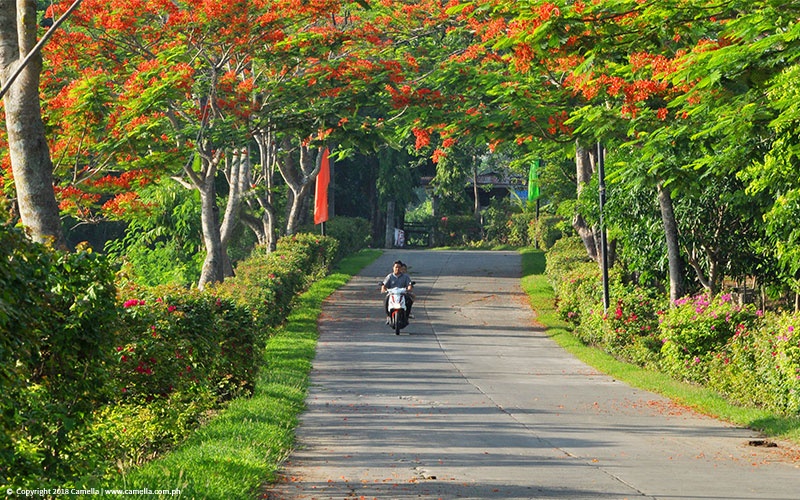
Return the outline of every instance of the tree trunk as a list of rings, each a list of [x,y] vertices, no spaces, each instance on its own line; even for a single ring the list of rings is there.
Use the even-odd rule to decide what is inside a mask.
[[[234,151],[231,160],[227,166],[225,173],[229,186],[229,193],[225,213],[220,230],[220,237],[223,250],[222,254],[223,262],[223,273],[225,277],[233,276],[234,272],[227,251],[237,225],[241,221],[240,217],[243,197],[248,188],[247,181],[250,177],[249,149],[244,147],[239,151]]]
[[[716,244],[720,239],[725,226],[725,209],[721,207],[714,212],[707,211],[706,225],[714,227],[714,235],[708,242],[700,246],[699,251],[696,245],[692,245],[692,248],[684,247],[687,262],[694,271],[700,283],[711,296],[716,296],[720,289],[724,278],[724,270],[721,253]],[[700,255],[705,256],[705,269]],[[712,217],[715,212],[716,216]]]
[[[694,270],[699,282],[709,293],[712,296],[716,295],[716,291],[714,285],[714,279],[713,277],[716,271],[716,267],[709,257],[710,264],[708,276],[705,272],[703,268],[699,257],[698,257],[696,248],[689,249],[685,248],[687,261],[690,267]]]
[[[224,278],[224,265],[223,248],[220,235],[219,220],[219,210],[216,201],[216,191],[213,181],[200,190],[201,202],[201,223],[206,256],[202,268],[198,288],[202,289],[209,283],[221,282]]]
[[[22,71],[4,97],[4,102],[10,157],[20,216],[23,225],[28,229],[33,240],[41,242],[51,242],[55,247],[66,249],[67,245],[61,224],[59,209],[53,189],[53,167],[42,121],[39,97],[40,74],[42,67],[42,58],[38,53]],[[0,0],[0,75],[5,82],[37,42],[36,2],[32,0]]]
[[[600,251],[601,245],[599,229],[589,225],[581,214],[576,213],[573,218],[572,225],[582,240],[590,258],[600,265],[601,255]],[[590,183],[595,169],[595,165],[593,153],[591,149],[584,148],[580,144],[576,143],[576,163],[577,185],[577,193],[579,197],[584,190]]]
[[[190,183],[178,180],[187,187],[196,189],[200,192],[201,204],[201,225],[206,256],[201,271],[198,287],[202,290],[208,283],[222,282],[225,276],[224,267],[225,259],[220,230],[219,209],[217,205],[215,179],[218,166],[224,152],[220,147],[212,156],[210,145],[205,144],[202,151],[198,151],[200,163],[199,168],[195,168],[195,165],[188,164],[184,167],[184,172],[190,180]]]
[[[394,247],[395,237],[394,239],[395,223],[395,203],[393,200],[388,202],[387,203],[386,219],[385,236],[385,248],[390,248]]]
[[[680,249],[677,224],[675,217],[671,196],[669,189],[659,182],[657,187],[658,189],[658,200],[665,232],[667,245],[670,287],[670,300],[673,304],[685,294],[683,272],[683,263],[680,254]]]
[[[263,189],[258,189],[255,195],[247,198],[246,201],[253,212],[262,211],[262,215],[257,221],[249,218],[243,219],[255,233],[259,244],[268,248],[270,252],[275,250],[276,246],[275,230],[276,226],[276,214],[274,204],[274,177],[277,147],[274,137],[274,131],[268,128],[257,132],[254,137],[259,149],[259,157],[260,169],[257,176],[253,177],[254,171],[250,169],[251,177],[247,182],[252,186],[263,185]]]
[[[316,157],[312,156],[311,149],[306,146],[299,146],[299,161],[295,162],[289,153],[278,161],[278,167],[290,190],[287,215],[286,235],[291,235],[295,233],[300,222],[304,203],[312,189],[321,165],[323,147],[316,148]],[[284,150],[288,151],[288,141],[286,141]]]

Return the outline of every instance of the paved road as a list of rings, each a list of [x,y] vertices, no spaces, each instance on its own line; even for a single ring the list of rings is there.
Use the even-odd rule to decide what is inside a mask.
[[[794,499],[800,498],[800,458],[785,442],[775,449],[749,446],[758,435],[697,414],[652,393],[634,389],[588,367],[561,350],[535,323],[535,315],[519,287],[520,259],[515,252],[458,252],[407,250],[387,253],[330,298],[320,320],[320,337],[307,410],[298,429],[298,448],[286,462],[283,482],[267,492],[270,499],[452,499]],[[377,284],[397,257],[407,262],[417,285],[416,320],[398,337],[384,324]]]

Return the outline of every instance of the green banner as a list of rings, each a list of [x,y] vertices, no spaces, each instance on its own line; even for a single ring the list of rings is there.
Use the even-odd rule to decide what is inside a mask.
[[[538,169],[540,166],[541,160],[535,160],[532,164],[529,171],[528,188],[528,201],[532,202],[539,198],[540,194],[539,180],[538,175]]]

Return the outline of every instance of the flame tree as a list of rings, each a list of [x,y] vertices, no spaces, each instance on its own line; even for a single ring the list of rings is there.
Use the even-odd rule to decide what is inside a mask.
[[[753,146],[732,154],[731,142],[720,141],[722,127],[711,110],[737,102],[736,91],[717,84],[733,67],[722,70],[700,63],[700,54],[715,53],[730,44],[728,25],[753,8],[752,4],[704,2],[621,0],[586,2],[569,0],[506,2],[490,0],[451,4],[450,12],[461,20],[459,28],[462,38],[471,40],[467,49],[444,60],[425,85],[447,90],[446,107],[424,116],[425,126],[417,125],[418,135],[426,143],[435,133],[443,146],[469,137],[491,145],[513,141],[537,155],[560,144],[574,153],[579,203],[572,222],[591,256],[597,260],[598,236],[595,195],[584,189],[595,174],[597,142],[603,142],[609,151],[615,188],[622,192],[645,188],[654,192],[663,227],[661,241],[666,243],[671,298],[684,294],[685,261],[692,267],[700,284],[714,294],[733,262],[748,255],[733,252],[733,241],[760,237],[746,229],[744,210],[749,202],[736,196],[737,185],[726,187],[726,180],[759,154]],[[727,193],[724,201],[716,206],[714,218],[694,218],[690,210],[710,210],[710,183]],[[758,8],[781,10],[790,25],[796,20],[786,9],[766,2]],[[764,28],[749,23],[752,41],[762,36]],[[740,65],[757,51],[733,59]],[[749,145],[763,137],[756,128]],[[674,192],[681,193],[680,206],[675,208]],[[699,141],[703,130],[714,140]],[[441,146],[437,156],[446,157],[447,148]]]
[[[286,233],[292,234],[319,167],[319,153],[324,142],[357,143],[360,131],[376,121],[360,110],[381,94],[378,82],[399,70],[378,53],[388,41],[378,35],[381,27],[358,14],[370,12],[359,5],[335,1],[302,2],[288,1],[229,2],[213,1],[154,1],[85,2],[70,29],[55,40],[48,52],[48,115],[61,182],[58,190],[63,208],[80,217],[122,217],[149,209],[137,196],[135,186],[156,179],[171,179],[199,193],[205,258],[199,286],[232,274],[226,248],[240,219],[244,219],[263,243],[272,244],[275,230],[274,173],[279,171],[289,190]],[[225,210],[220,210],[217,183],[221,172],[225,176],[227,195]],[[257,169],[252,166],[250,144],[259,149]],[[109,200],[107,188],[115,185],[121,189]]]

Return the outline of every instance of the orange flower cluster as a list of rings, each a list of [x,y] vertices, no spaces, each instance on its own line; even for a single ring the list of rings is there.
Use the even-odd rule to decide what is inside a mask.
[[[561,111],[561,112],[551,116],[548,119],[549,126],[547,130],[549,134],[554,135],[558,133],[571,134],[572,132],[572,128],[565,124],[566,120],[570,117],[566,111]]]
[[[392,100],[392,104],[395,109],[400,109],[412,105],[421,105],[437,107],[441,107],[442,103],[442,96],[441,91],[424,88],[416,90],[412,89],[410,85],[402,85],[399,89],[387,84],[385,88],[390,94]]]
[[[649,68],[654,77],[665,76],[672,74],[678,69],[678,60],[685,53],[683,51],[676,53],[676,57],[670,58],[660,55],[643,52],[634,53],[629,56],[631,67],[634,72]]]
[[[429,131],[425,129],[415,127],[411,129],[416,139],[415,148],[419,150],[429,145],[431,140]]]
[[[117,195],[103,204],[102,211],[110,217],[117,219],[133,213],[149,213],[155,207],[155,203],[146,203],[141,200],[136,192],[129,191]]]
[[[544,2],[538,7],[537,12],[539,17],[541,21],[547,21],[554,17],[559,17],[561,14],[560,9],[554,3]]]
[[[118,175],[107,175],[90,184],[95,189],[113,191],[128,190],[132,188],[134,184],[140,187],[144,187],[152,182],[152,171],[146,169],[142,170],[133,170],[124,172]]]
[[[437,164],[443,159],[447,157],[447,153],[441,149],[440,148],[436,148],[433,153],[431,159],[433,163]]]
[[[100,201],[101,195],[87,193],[73,186],[62,187],[58,186],[54,186],[56,197],[59,201],[59,208],[63,211],[79,217],[85,217],[89,215],[91,211],[91,206]]]

